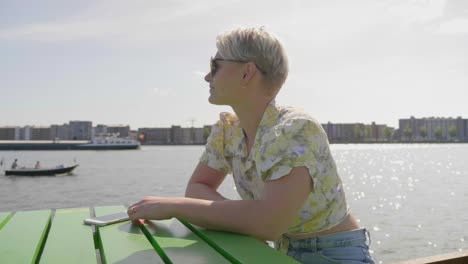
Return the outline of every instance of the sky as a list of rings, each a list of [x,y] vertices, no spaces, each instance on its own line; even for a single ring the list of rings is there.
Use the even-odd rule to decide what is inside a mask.
[[[468,117],[468,0],[389,0],[321,1],[313,0],[263,1],[211,0],[194,1],[168,0],[103,0],[99,1],[41,0],[36,1],[14,0],[0,0],[0,126],[50,125],[67,123],[71,120],[90,120],[94,124],[128,124],[133,129],[145,127],[194,126],[198,127],[214,123],[222,111],[233,111],[228,107],[208,104],[209,88],[203,77],[209,69],[209,60],[216,52],[215,40],[219,33],[239,27],[263,26],[281,40],[288,54],[290,65],[289,77],[277,97],[277,104],[301,107],[322,123],[374,123],[398,127],[398,119],[411,117]]]

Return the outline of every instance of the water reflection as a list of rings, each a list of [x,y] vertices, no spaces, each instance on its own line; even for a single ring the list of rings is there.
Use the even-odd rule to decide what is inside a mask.
[[[371,230],[374,254],[379,263],[390,263],[400,260],[422,257],[449,252],[467,249],[466,245],[459,235],[466,237],[467,233],[463,227],[467,223],[468,215],[468,197],[457,195],[457,193],[464,193],[465,180],[468,173],[468,166],[464,159],[468,153],[468,146],[462,145],[333,145],[332,149],[338,167],[347,191],[348,199],[354,212],[360,220],[361,224]]]

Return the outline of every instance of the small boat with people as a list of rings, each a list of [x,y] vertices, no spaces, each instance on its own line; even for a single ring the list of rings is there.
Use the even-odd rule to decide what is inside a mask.
[[[18,159],[16,158],[9,169],[4,169],[6,177],[7,176],[46,176],[50,176],[62,174],[71,174],[72,172],[78,165],[75,160],[73,165],[68,166],[60,165],[53,167],[42,167],[39,161],[37,161],[34,167],[18,166]],[[3,157],[0,161],[0,166],[4,166]]]
[[[5,170],[5,175],[8,176],[50,176],[64,174],[70,174],[75,168],[79,166],[78,164],[75,164],[70,166],[66,166],[60,165],[55,167],[41,168],[31,168],[23,167],[12,169]]]

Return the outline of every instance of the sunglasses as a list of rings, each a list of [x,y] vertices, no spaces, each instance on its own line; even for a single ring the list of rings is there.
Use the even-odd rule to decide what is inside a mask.
[[[218,58],[213,58],[213,56],[210,60],[210,72],[211,76],[214,76],[218,70],[219,66],[217,63],[217,61],[224,61],[240,63],[248,63],[249,61],[234,60]],[[267,73],[263,70],[255,63],[256,67],[258,68],[261,73],[265,74]]]

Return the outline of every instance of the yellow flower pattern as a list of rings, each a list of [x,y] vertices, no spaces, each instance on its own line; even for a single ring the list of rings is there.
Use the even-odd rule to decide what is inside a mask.
[[[313,189],[292,223],[288,229],[288,234],[305,234],[328,229],[340,223],[347,215],[349,210],[346,200],[341,180],[337,172],[336,166],[330,151],[327,136],[320,124],[303,111],[295,108],[277,106],[274,100],[267,107],[257,130],[253,147],[248,156],[243,132],[239,125],[239,121],[235,115],[228,113],[220,113],[220,119],[212,128],[205,151],[201,157],[200,162],[212,168],[227,174],[232,174],[238,192],[242,199],[259,199],[262,194],[265,181],[277,179],[289,174],[293,167],[306,166],[313,181]],[[280,246],[285,243],[277,243],[282,251],[286,250]]]

